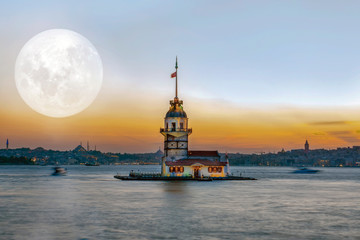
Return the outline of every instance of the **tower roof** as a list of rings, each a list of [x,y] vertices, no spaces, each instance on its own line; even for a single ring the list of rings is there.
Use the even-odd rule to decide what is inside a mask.
[[[170,108],[166,114],[166,118],[170,117],[174,117],[187,118],[187,114],[186,113],[183,109],[182,105],[182,101],[180,101],[176,98],[175,97],[174,101],[170,101]]]
[[[182,160],[171,161],[167,161],[164,163],[168,166],[188,166],[197,165],[199,164],[205,166],[226,166],[227,164],[227,162],[212,161],[213,160],[203,159],[180,159]]]
[[[220,156],[218,152],[219,151],[193,151],[189,150],[188,153],[189,156],[194,157],[220,157]]]

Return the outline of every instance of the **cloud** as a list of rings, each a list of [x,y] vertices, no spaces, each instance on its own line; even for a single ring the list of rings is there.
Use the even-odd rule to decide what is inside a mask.
[[[360,141],[357,137],[352,131],[329,131],[328,134],[332,136],[342,140],[348,143],[359,143]]]
[[[314,122],[308,123],[308,125],[312,125],[316,126],[321,125],[344,125],[349,124],[354,122],[348,121],[322,121],[320,122]]]
[[[349,135],[353,133],[350,131],[330,131],[328,133],[331,135],[336,136]]]
[[[322,136],[326,135],[326,133],[322,132],[314,132],[313,135]]]

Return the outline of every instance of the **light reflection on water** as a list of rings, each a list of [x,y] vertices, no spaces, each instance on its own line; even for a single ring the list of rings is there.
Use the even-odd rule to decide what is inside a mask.
[[[292,174],[290,168],[242,167],[232,167],[232,171],[240,171],[244,175],[259,178],[258,181],[176,182],[152,182],[120,181],[113,178],[116,173],[127,174],[130,170],[151,172],[159,171],[159,166],[102,166],[98,167],[68,166],[68,175],[63,177],[51,177],[51,166],[0,166],[0,239],[184,239],[332,239],[355,238],[360,236],[359,224],[360,220],[360,168],[323,168],[319,174],[310,175]]]

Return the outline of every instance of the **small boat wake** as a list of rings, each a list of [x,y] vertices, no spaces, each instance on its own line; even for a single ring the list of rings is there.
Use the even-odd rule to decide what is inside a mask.
[[[54,173],[53,171],[52,176],[62,176],[66,175],[67,172],[66,169],[67,168],[57,167],[52,168],[54,169]]]
[[[299,174],[314,174],[319,172],[321,170],[317,170],[306,168],[307,167],[302,167],[300,168],[299,168],[293,171],[292,173]]]

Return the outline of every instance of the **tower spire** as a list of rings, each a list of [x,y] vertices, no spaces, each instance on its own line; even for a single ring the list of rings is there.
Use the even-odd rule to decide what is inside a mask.
[[[175,66],[176,72],[176,92],[175,97],[177,100],[178,96],[178,82],[177,78],[178,76],[177,71],[178,67],[177,56],[176,57],[176,62]]]

